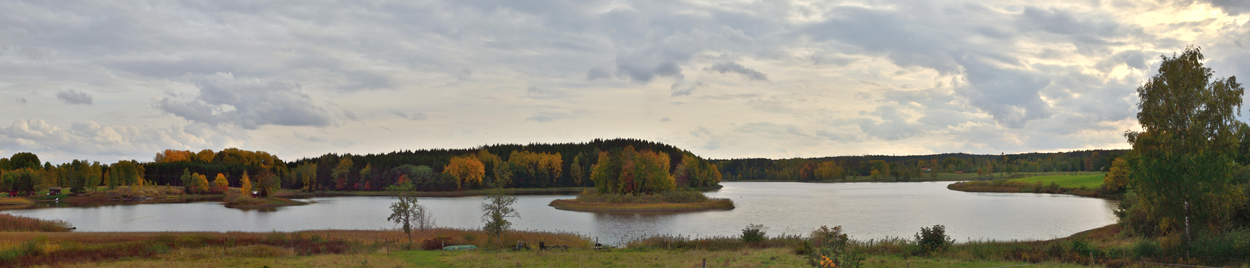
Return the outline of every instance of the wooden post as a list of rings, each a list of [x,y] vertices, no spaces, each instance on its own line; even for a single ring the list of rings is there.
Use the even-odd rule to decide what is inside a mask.
[[[704,268],[708,267],[706,265],[706,258],[703,258],[702,261],[702,267]]]

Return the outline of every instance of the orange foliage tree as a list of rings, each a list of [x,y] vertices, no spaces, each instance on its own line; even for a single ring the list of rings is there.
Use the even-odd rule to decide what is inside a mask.
[[[485,176],[485,168],[483,163],[474,157],[453,157],[445,168],[443,172],[451,175],[457,178],[462,189],[479,188],[482,184],[483,179]]]

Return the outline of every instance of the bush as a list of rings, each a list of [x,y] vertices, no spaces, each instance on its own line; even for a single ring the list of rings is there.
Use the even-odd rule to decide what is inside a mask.
[[[758,243],[764,241],[766,238],[766,234],[763,225],[757,224],[748,224],[747,227],[742,230],[742,240],[746,243]]]
[[[862,253],[851,249],[850,245],[850,241],[847,235],[842,233],[839,225],[831,229],[826,226],[822,226],[812,232],[806,247],[808,263],[815,267],[859,267],[865,258]]]
[[[1134,256],[1140,258],[1153,257],[1159,254],[1162,250],[1159,244],[1151,240],[1144,240],[1146,239],[1134,243],[1132,249]]]
[[[1091,256],[1096,254],[1100,251],[1097,247],[1086,240],[1082,237],[1076,237],[1071,240],[1071,250],[1076,254],[1078,258]]]
[[[945,234],[945,229],[943,225],[934,225],[932,228],[922,227],[921,232],[915,235],[915,240],[917,247],[917,255],[928,255],[929,253],[942,251],[954,244],[954,240]]]
[[[1190,245],[1190,250],[1193,255],[1198,258],[1203,259],[1204,263],[1216,265],[1220,265],[1228,263],[1231,261],[1246,261],[1245,257],[1250,250],[1250,229],[1242,229],[1224,233],[1204,234],[1195,239]]]

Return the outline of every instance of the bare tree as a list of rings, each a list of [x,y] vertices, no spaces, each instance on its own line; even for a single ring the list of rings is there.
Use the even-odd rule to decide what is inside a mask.
[[[434,227],[434,221],[433,217],[424,206],[419,204],[416,197],[408,196],[401,196],[397,202],[391,204],[392,214],[386,219],[394,223],[401,225],[402,229],[408,236],[411,245],[412,239],[411,234],[413,227],[421,230],[425,230]]]

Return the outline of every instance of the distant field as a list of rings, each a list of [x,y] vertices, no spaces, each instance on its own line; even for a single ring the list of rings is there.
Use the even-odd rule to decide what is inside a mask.
[[[948,173],[942,172],[935,178],[928,174],[925,174],[918,178],[914,178],[910,181],[960,181],[981,180],[1005,178],[1012,175],[999,172],[994,173],[989,176],[980,176],[974,172],[970,173]],[[1021,173],[1016,175],[1022,175],[1027,178],[1032,177],[1069,176],[1074,174],[1083,175],[1089,175],[1098,174],[1099,178],[1099,185],[1101,185],[1101,176],[1102,172],[1040,172],[1036,173]],[[848,176],[846,182],[869,182],[874,181],[868,176]],[[895,181],[893,176],[883,177],[881,181]],[[841,180],[836,180],[832,182],[841,182]],[[1049,180],[1043,183],[1049,183]],[[1064,183],[1060,182],[1061,186]]]
[[[1055,173],[1047,173],[1043,175],[1013,179],[1010,181],[1016,181],[1030,183],[1042,182],[1045,186],[1053,182],[1064,188],[1077,188],[1096,189],[1102,186],[1104,176],[1104,172],[1062,172],[1060,175]]]

